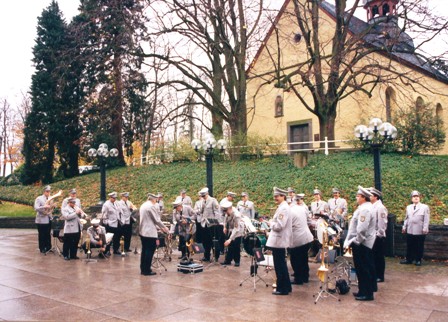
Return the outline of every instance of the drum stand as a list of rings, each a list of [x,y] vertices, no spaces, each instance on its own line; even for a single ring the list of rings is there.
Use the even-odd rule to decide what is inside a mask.
[[[251,262],[250,271],[250,275],[243,280],[241,281],[239,285],[242,286],[244,282],[245,282],[250,279],[252,279],[253,285],[253,291],[256,292],[256,283],[260,281],[262,281],[266,286],[267,287],[269,286],[263,278],[259,275],[258,274],[258,266],[257,261],[256,261],[254,256],[251,255]]]
[[[151,267],[153,268],[157,271],[159,271],[160,276],[163,269],[164,269],[166,273],[167,269],[163,263],[161,258],[159,258],[159,246],[157,246],[155,252],[155,257],[153,257],[153,261]]]

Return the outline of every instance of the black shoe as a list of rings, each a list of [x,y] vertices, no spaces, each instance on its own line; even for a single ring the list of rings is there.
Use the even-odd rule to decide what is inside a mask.
[[[77,256],[75,257],[69,259],[71,259],[76,260],[81,259]]]
[[[273,291],[272,294],[275,295],[287,295],[290,293],[286,292]]]
[[[141,275],[146,276],[151,276],[156,275],[158,274],[154,272],[151,272],[147,273],[141,273]]]
[[[296,285],[303,285],[303,282],[301,281],[291,280],[291,284]]]
[[[126,249],[123,251],[128,252],[132,252],[132,250],[130,249]]]
[[[210,262],[210,259],[209,258],[205,258],[205,257],[200,260],[203,262]]]
[[[354,292],[352,293],[354,297],[357,297],[359,293],[358,292]]]
[[[412,264],[412,262],[407,260],[403,260],[399,262],[401,263],[399,264],[409,264],[407,265]]]
[[[229,262],[221,262],[220,264],[224,266],[231,265],[231,263]]]
[[[421,261],[416,261],[415,264],[415,266],[421,266],[422,265]]]
[[[239,267],[240,265],[240,263],[238,262],[234,264],[235,267]]]
[[[384,282],[384,278],[377,278],[376,282],[377,280],[377,283],[380,283]]]
[[[178,257],[178,259],[182,259],[186,256],[184,255],[182,255]]]
[[[356,296],[355,299],[359,301],[373,301],[374,299],[373,295],[369,296]]]
[[[65,258],[64,256],[64,260],[69,261],[70,259],[70,258],[66,256]]]
[[[122,254],[118,251],[113,251],[113,254],[116,255],[120,255]]]

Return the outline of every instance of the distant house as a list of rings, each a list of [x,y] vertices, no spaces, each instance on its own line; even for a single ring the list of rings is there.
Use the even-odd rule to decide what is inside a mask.
[[[396,7],[399,0],[365,0],[364,5],[367,15],[367,23],[353,16],[350,26],[352,36],[370,30],[363,40],[368,45],[380,47],[386,44],[393,38],[395,42],[388,52],[371,54],[364,59],[375,59],[384,64],[388,64],[416,80],[409,86],[395,86],[393,82],[377,84],[370,98],[359,90],[339,102],[335,124],[335,140],[354,139],[353,130],[356,125],[367,123],[370,118],[378,117],[385,121],[393,121],[394,115],[399,108],[415,105],[417,113],[421,104],[430,103],[434,108],[433,113],[442,119],[446,128],[448,124],[448,97],[443,95],[448,93],[448,79],[415,54],[413,39],[399,28]],[[294,146],[301,148],[314,148],[320,145],[314,142],[324,140],[319,135],[319,122],[317,117],[306,109],[294,93],[283,90],[273,83],[266,85],[264,75],[274,75],[273,63],[277,58],[277,48],[282,47],[281,58],[286,66],[300,63],[304,59],[305,45],[303,41],[294,42],[293,39],[299,29],[295,18],[293,1],[285,0],[276,20],[248,70],[247,99],[248,111],[248,134],[273,136],[286,142],[313,142]],[[336,12],[334,5],[322,0],[319,11],[321,36],[329,43],[334,34]],[[448,142],[439,153],[448,155]],[[312,105],[312,97],[305,94],[306,102]],[[340,147],[349,146],[344,143],[337,143]],[[277,33],[284,36],[277,38]],[[308,90],[303,88],[303,94]],[[276,45],[279,40],[280,46]]]

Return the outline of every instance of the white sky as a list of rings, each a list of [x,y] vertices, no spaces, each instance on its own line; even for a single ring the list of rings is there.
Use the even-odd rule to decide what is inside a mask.
[[[28,92],[31,81],[31,76],[34,71],[31,60],[32,58],[32,49],[36,35],[37,17],[39,17],[44,9],[51,3],[51,0],[11,0],[7,1],[2,1],[2,8],[0,12],[0,43],[2,44],[0,52],[0,99],[6,98],[13,106],[17,104],[21,101],[21,92]],[[70,21],[73,16],[77,14],[77,9],[79,4],[79,0],[58,0],[59,6],[67,21]],[[448,11],[448,0],[429,0],[430,4],[437,9],[438,12],[446,16]],[[440,42],[444,45],[448,44],[448,39],[444,39]],[[362,18],[365,19],[365,15],[360,14]]]

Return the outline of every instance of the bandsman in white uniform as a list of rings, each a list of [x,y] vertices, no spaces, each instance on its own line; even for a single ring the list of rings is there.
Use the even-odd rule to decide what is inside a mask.
[[[294,205],[290,207],[290,211],[292,226],[292,243],[290,249],[289,249],[291,266],[294,272],[294,280],[290,283],[300,285],[304,283],[308,283],[309,279],[308,251],[313,240],[313,236],[310,231],[307,222],[308,215],[306,208],[297,203],[302,199],[296,194]]]
[[[415,261],[415,266],[420,266],[424,251],[424,244],[425,238],[429,231],[430,211],[429,207],[425,204],[421,203],[421,194],[417,191],[412,191],[411,195],[412,203],[406,207],[406,215],[403,227],[402,232],[407,234],[406,238],[407,242],[407,248],[406,259],[400,262],[402,264],[411,264]]]
[[[183,204],[183,200],[179,197],[173,202],[173,224],[171,228],[170,234],[178,235],[179,237],[178,250],[181,251],[181,255],[178,259],[185,259],[189,253],[186,243],[188,240],[192,238],[196,231],[196,214],[194,210],[189,205]]]
[[[347,202],[345,199],[340,197],[340,190],[337,188],[333,188],[332,192],[334,197],[328,200],[328,205],[330,214],[330,218],[334,220],[340,225],[343,230],[344,228],[348,209]]]
[[[286,201],[288,191],[275,187],[273,192],[275,201],[278,206],[273,218],[269,223],[271,230],[269,234],[266,246],[272,249],[274,264],[277,280],[277,289],[271,294],[276,295],[288,295],[292,290],[286,260],[286,248],[290,247],[292,243],[292,222],[290,212],[290,207]]]
[[[61,219],[65,221],[64,229],[63,246],[63,252],[64,260],[78,259],[77,252],[80,236],[82,229],[82,225],[80,221],[81,213],[81,209],[76,207],[76,198],[69,198],[68,201],[68,205],[61,210]]]
[[[385,256],[386,234],[388,218],[388,211],[382,202],[382,192],[372,187],[368,189],[371,192],[372,196],[370,197],[373,208],[376,224],[376,237],[373,249],[375,267],[375,271],[377,282],[384,282],[385,264]]]
[[[219,243],[223,229],[223,217],[220,211],[220,207],[216,199],[210,196],[207,188],[203,188],[199,193],[203,199],[201,210],[198,214],[198,222],[202,227],[202,240],[204,247],[204,256],[201,260],[206,262],[210,260],[210,254],[213,247],[214,249],[214,260],[217,262],[221,251]],[[212,222],[212,220],[217,221],[217,223]]]
[[[250,202],[247,192],[242,192],[241,197],[242,198],[237,204],[237,209],[239,213],[243,216],[245,216],[251,219],[255,219],[255,209],[254,204],[251,200]]]
[[[158,236],[157,227],[166,234],[170,233],[168,229],[162,222],[160,218],[160,209],[158,203],[157,204],[158,195],[152,193],[148,193],[148,200],[140,206],[140,218],[139,233],[141,240],[142,247],[140,267],[141,275],[148,276],[157,274],[151,270],[152,261],[157,245],[157,240]]]
[[[358,280],[358,292],[354,294],[356,300],[363,301],[369,301],[374,300],[373,294],[376,290],[376,281],[373,254],[372,250],[375,240],[376,231],[375,229],[376,223],[372,205],[370,202],[371,193],[365,188],[358,186],[358,191],[356,197],[358,207],[352,216],[344,245],[344,249],[352,248],[353,258],[355,268]]]
[[[122,219],[121,218],[121,210],[116,200],[117,198],[117,192],[113,192],[108,194],[109,198],[103,205],[102,210],[102,221],[105,226],[108,233],[113,233],[112,245],[113,249],[113,253],[117,255],[122,255],[119,251],[121,232]]]
[[[107,243],[106,238],[106,231],[105,227],[101,226],[99,218],[91,219],[91,226],[87,230],[87,234],[90,241],[90,248],[99,248],[99,258],[104,258],[109,256],[105,254],[110,252],[110,244]],[[87,249],[86,242],[82,243],[82,248],[87,255]]]
[[[130,246],[131,242],[132,234],[132,223],[136,220],[132,216],[133,212],[137,210],[137,207],[133,205],[133,204],[129,199],[129,192],[122,192],[121,195],[121,200],[117,202],[120,209],[121,215],[121,233],[124,238],[124,248],[125,252],[131,252]]]
[[[239,212],[232,205],[232,201],[224,200],[220,205],[224,215],[224,231],[225,239],[224,246],[227,247],[227,251],[225,261],[220,264],[225,265],[230,265],[233,259],[234,263],[234,266],[239,267],[240,265],[241,243],[242,237],[244,233],[244,223]]]
[[[38,239],[39,249],[41,253],[45,253],[51,249],[51,219],[52,215],[50,212],[51,206],[47,205],[47,201],[50,195],[51,189],[50,185],[44,188],[43,194],[35,199],[34,208],[36,212],[36,217],[35,222],[37,227],[38,233]]]
[[[182,204],[192,207],[193,207],[192,199],[186,194],[186,190],[181,190],[180,195],[180,199],[181,197]]]

